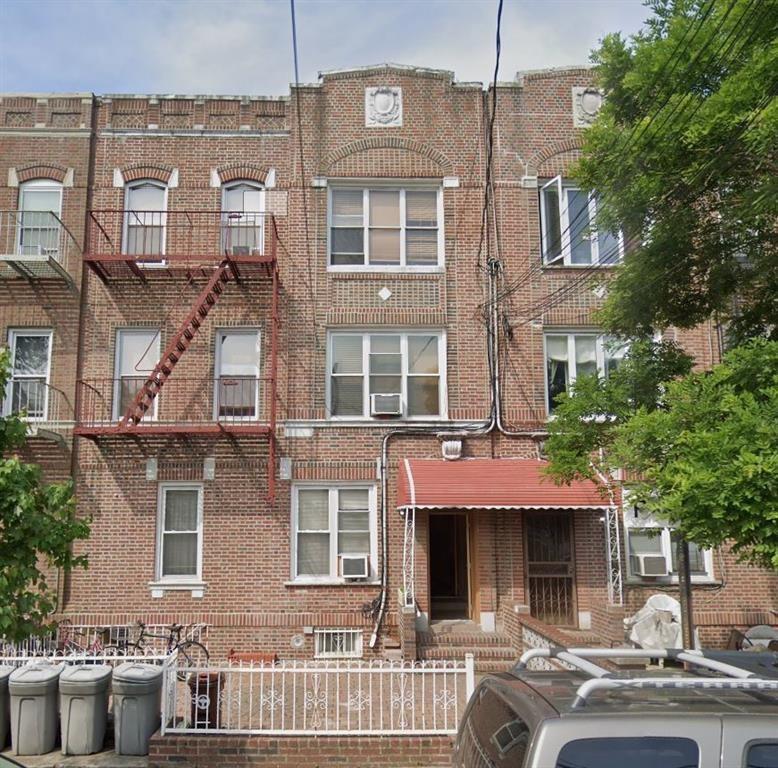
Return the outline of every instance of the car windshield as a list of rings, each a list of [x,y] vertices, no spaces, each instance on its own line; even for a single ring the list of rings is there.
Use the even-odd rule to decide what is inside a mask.
[[[568,743],[561,749],[555,768],[649,768],[699,768],[699,748],[695,741],[685,738],[655,737],[615,737],[613,738],[596,738],[575,740]]]

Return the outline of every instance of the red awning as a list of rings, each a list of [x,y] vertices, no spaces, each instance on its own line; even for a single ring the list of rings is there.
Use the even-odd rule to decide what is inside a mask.
[[[558,486],[540,471],[548,462],[530,459],[484,459],[475,458],[450,461],[433,459],[401,459],[398,478],[398,507],[414,507],[424,509],[459,508],[490,509],[601,509],[609,506],[608,499],[600,494],[598,487],[590,481],[575,482],[571,485]]]

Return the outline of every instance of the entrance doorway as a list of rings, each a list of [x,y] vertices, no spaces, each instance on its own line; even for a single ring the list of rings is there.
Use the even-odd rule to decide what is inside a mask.
[[[430,619],[434,620],[469,619],[468,539],[467,518],[466,513],[430,513],[429,522]]]
[[[572,515],[568,512],[525,513],[524,520],[525,535],[527,588],[531,615],[547,623],[564,626],[575,626],[576,607],[575,596]]]

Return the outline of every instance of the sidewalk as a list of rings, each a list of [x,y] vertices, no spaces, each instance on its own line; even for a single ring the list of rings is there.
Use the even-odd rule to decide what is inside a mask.
[[[144,756],[117,756],[113,750],[109,749],[97,754],[85,756],[64,756],[59,749],[46,755],[34,756],[16,756],[9,750],[3,751],[0,755],[16,761],[27,768],[148,768],[148,758]]]

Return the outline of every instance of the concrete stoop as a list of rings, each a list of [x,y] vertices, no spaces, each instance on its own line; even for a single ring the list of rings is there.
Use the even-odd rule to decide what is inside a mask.
[[[4,757],[14,760],[27,768],[148,768],[148,758],[144,756],[118,756],[112,749],[86,756],[64,756],[60,750],[53,751],[45,755],[33,756],[18,756],[7,750],[0,753]]]
[[[499,632],[492,633],[484,632],[475,624],[444,624],[432,625],[430,631],[417,634],[417,650],[419,659],[462,660],[468,652],[473,654],[476,672],[481,674],[506,671],[512,668],[520,655],[507,636]]]

